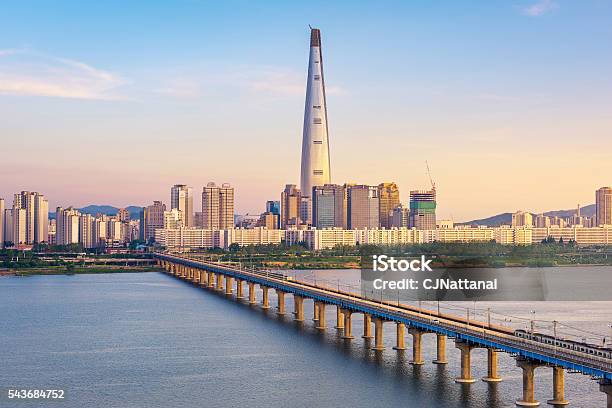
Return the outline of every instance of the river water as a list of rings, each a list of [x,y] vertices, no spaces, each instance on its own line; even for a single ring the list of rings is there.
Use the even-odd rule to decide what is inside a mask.
[[[424,335],[423,353],[426,364],[419,367],[409,366],[410,353],[393,351],[395,327],[389,323],[385,325],[385,351],[381,353],[370,351],[371,343],[360,338],[362,323],[359,315],[355,316],[353,326],[355,339],[350,342],[343,341],[333,327],[335,308],[327,308],[328,329],[322,333],[313,328],[311,301],[306,302],[306,321],[302,324],[293,323],[291,314],[279,318],[273,309],[267,311],[188,284],[160,272],[62,276],[2,277],[0,284],[0,407],[9,407],[267,407],[512,407],[521,390],[521,371],[510,356],[500,353],[499,370],[504,382],[493,385],[478,381],[465,387],[452,381],[459,374],[459,353],[450,340],[447,345],[448,366],[437,366],[429,362],[435,357],[435,335]],[[549,302],[544,304],[504,304],[505,311],[529,317],[534,307],[538,318],[554,317],[562,323],[605,332],[612,307],[611,302]],[[602,407],[606,402],[595,381],[579,374],[567,374],[566,395],[574,407]],[[9,389],[65,389],[65,399],[60,401],[17,401],[6,398]],[[539,368],[536,372],[536,396],[544,405],[552,392],[551,368]],[[298,271],[297,275],[306,279],[314,273],[322,280],[351,282],[359,271]],[[477,378],[486,375],[486,349],[475,349],[472,353],[472,374]],[[287,312],[292,310],[291,296],[287,298]],[[272,304],[276,303],[274,292],[270,291]]]

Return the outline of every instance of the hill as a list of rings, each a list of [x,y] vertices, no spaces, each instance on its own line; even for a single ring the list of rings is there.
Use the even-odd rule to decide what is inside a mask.
[[[473,220],[461,223],[457,223],[457,225],[467,225],[496,227],[503,224],[510,225],[512,221],[512,213],[502,213],[486,218]],[[571,216],[576,214],[576,209],[570,209],[566,210],[557,210],[545,212],[544,215],[551,217],[557,216],[562,218]],[[591,204],[581,208],[581,215],[588,217],[595,215],[595,204]],[[537,214],[533,213],[534,218]]]

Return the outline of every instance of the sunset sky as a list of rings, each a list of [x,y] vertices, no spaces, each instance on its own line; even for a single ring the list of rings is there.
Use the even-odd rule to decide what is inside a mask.
[[[170,186],[176,183],[190,184],[199,195],[207,181],[230,182],[236,189],[237,213],[262,212],[266,200],[278,199],[285,184],[299,182],[302,122],[309,41],[308,23],[321,29],[329,121],[332,181],[371,184],[395,180],[406,203],[409,190],[430,187],[424,164],[427,159],[438,188],[438,217],[460,221],[521,209],[535,212],[593,204],[595,188],[612,184],[612,2],[600,0],[586,1],[555,0],[458,2],[403,1],[375,2],[276,2],[184,0],[171,2],[79,1],[28,1],[0,2],[0,195],[10,204],[14,191],[31,190],[46,193],[51,207],[89,204],[144,205],[160,199],[169,204]]]

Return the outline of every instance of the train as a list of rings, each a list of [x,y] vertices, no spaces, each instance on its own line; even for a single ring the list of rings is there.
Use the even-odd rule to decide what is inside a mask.
[[[523,329],[519,329],[514,331],[515,336],[526,339],[551,345],[555,345],[560,348],[570,350],[581,352],[587,354],[604,358],[612,359],[612,348],[604,344],[602,345],[598,345],[560,338],[555,338],[549,335],[536,332],[531,332]]]

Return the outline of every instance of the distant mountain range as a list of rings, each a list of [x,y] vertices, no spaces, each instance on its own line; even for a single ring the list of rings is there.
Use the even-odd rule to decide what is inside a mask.
[[[502,213],[486,218],[459,223],[457,225],[467,225],[496,227],[503,224],[510,225],[512,221],[512,213]],[[567,210],[558,210],[545,212],[544,215],[552,217],[557,216],[561,218],[568,217],[576,214],[576,209],[571,209]],[[595,204],[591,204],[583,207],[581,207],[581,215],[588,217],[595,215]],[[533,213],[534,217],[539,214]]]
[[[98,214],[102,214],[112,216],[117,214],[119,208],[113,206],[107,205],[89,205],[84,207],[77,209],[82,213],[94,215]],[[139,214],[143,207],[137,206],[129,206],[124,208],[128,210],[131,219],[139,219]],[[49,213],[49,218],[55,218],[55,213]]]

